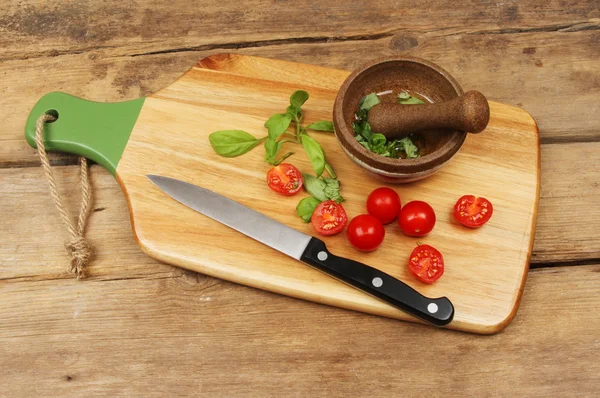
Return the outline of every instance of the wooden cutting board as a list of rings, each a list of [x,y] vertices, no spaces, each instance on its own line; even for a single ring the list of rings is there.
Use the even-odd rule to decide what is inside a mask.
[[[208,134],[225,129],[242,129],[260,138],[267,134],[263,124],[271,114],[285,111],[291,93],[298,89],[306,89],[311,96],[304,106],[306,124],[319,120],[330,120],[336,91],[349,72],[308,65],[239,55],[220,54],[202,60],[173,84],[146,98],[115,104],[94,103],[59,93],[45,95],[33,109],[26,127],[26,136],[31,144],[36,118],[52,108],[59,114],[58,121],[47,125],[46,140],[50,148],[84,155],[103,165],[116,176],[128,201],[135,238],[145,253],[161,261],[241,284],[316,302],[393,318],[420,322],[407,314],[236,232],[172,200],[151,183],[145,175],[156,174],[181,179],[215,191],[307,234],[314,234],[311,225],[302,223],[295,213],[296,204],[306,193],[290,197],[279,196],[268,189],[264,179],[269,166],[263,161],[264,149],[260,146],[239,158],[221,158],[209,146]],[[404,203],[413,200],[425,200],[435,208],[438,221],[432,234],[418,240],[403,235],[396,224],[386,226],[385,242],[373,253],[358,252],[350,246],[344,233],[323,239],[332,252],[376,267],[402,280],[429,297],[447,296],[455,305],[455,318],[448,328],[483,334],[495,333],[507,326],[515,315],[522,293],[532,249],[539,196],[540,160],[539,135],[536,123],[528,113],[512,106],[491,102],[491,119],[487,130],[478,135],[470,135],[458,155],[437,174],[420,182],[394,186]],[[350,218],[364,212],[367,193],[381,184],[348,159],[331,133],[311,133],[322,145],[341,182],[345,208]],[[443,253],[446,265],[445,275],[434,285],[426,285],[415,280],[407,269],[408,256],[418,241],[433,245]],[[488,224],[477,230],[466,229],[452,220],[453,203],[464,193],[487,197],[494,205],[494,215]],[[312,172],[309,160],[300,148],[295,148],[297,153],[287,160],[304,172]]]

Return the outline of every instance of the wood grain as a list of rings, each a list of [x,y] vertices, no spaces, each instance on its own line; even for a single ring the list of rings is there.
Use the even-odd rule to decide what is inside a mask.
[[[597,376],[600,369],[596,353],[600,348],[597,333],[600,323],[600,313],[589,309],[599,306],[597,290],[600,265],[535,270],[531,271],[520,311],[512,325],[502,333],[489,337],[446,331],[313,304],[227,283],[211,286],[182,277],[152,278],[78,282],[72,279],[23,282],[0,282],[0,382],[5,396],[101,396],[112,395],[161,396],[167,395],[222,396],[349,396],[371,396],[374,389],[382,396],[421,396],[425,389],[437,396],[452,396],[458,393],[468,396],[595,396],[598,392]]]
[[[0,248],[0,396],[204,395],[209,396],[269,395],[368,396],[422,396],[424,387],[442,396],[598,396],[598,342],[597,289],[600,273],[594,259],[600,258],[599,217],[600,143],[598,105],[598,1],[409,2],[378,1],[338,4],[319,1],[248,3],[203,2],[201,8],[176,0],[167,3],[140,1],[134,3],[10,0],[0,7],[0,109],[4,110],[0,138],[0,230],[4,232]],[[505,331],[490,338],[444,331],[304,302],[226,283],[201,291],[215,280],[158,263],[142,253],[132,238],[125,201],[115,180],[99,167],[92,167],[97,212],[93,213],[89,234],[98,252],[88,282],[77,283],[64,272],[68,258],[62,247],[63,228],[49,200],[40,169],[15,167],[39,165],[34,153],[21,136],[28,111],[42,94],[58,89],[98,101],[116,101],[150,94],[171,83],[199,59],[217,51],[232,51],[349,70],[370,55],[408,54],[432,59],[447,68],[465,88],[480,89],[494,100],[522,107],[532,113],[540,125],[542,141],[551,145],[542,145],[542,185],[538,227],[532,261],[537,266],[591,264],[531,270],[519,314]],[[58,169],[59,182],[74,209],[78,205],[77,168],[67,167]],[[68,164],[75,159],[54,154],[55,163]],[[431,381],[425,376],[438,373],[449,377]],[[223,289],[217,296],[211,289]]]
[[[0,249],[0,382],[6,396],[168,395],[175,391],[182,395],[260,395],[262,391],[273,391],[273,395],[313,394],[366,396],[379,388],[385,396],[419,396],[424,386],[435,387],[439,395],[506,396],[596,395],[599,366],[596,360],[600,322],[597,307],[600,265],[531,269],[518,314],[510,326],[492,337],[446,331],[310,303],[221,281],[160,263],[141,252],[133,239],[126,202],[114,178],[98,165],[91,170],[95,199],[88,235],[97,253],[88,280],[79,283],[66,273],[68,257],[61,244],[67,237],[49,197],[40,168],[0,169],[0,206],[4,211],[0,221],[0,230],[7,231]],[[73,210],[78,205],[77,167],[57,167],[57,182]],[[564,185],[542,183],[542,189],[568,195],[570,183],[560,172],[570,159],[561,155],[561,145],[545,146],[542,155],[557,161],[556,172]],[[562,208],[541,207],[537,238],[542,230],[558,234],[564,231],[552,227],[553,216]],[[432,381],[423,380],[421,371],[450,376]],[[582,151],[588,144],[575,144],[569,151]],[[560,196],[553,204],[571,200],[569,196]],[[33,219],[38,231],[32,233]],[[559,245],[560,234],[553,239]]]
[[[600,104],[596,100],[600,94],[600,32],[591,30],[571,31],[567,30],[554,33],[538,32],[487,33],[460,28],[445,32],[434,31],[424,32],[398,31],[394,36],[361,42],[348,42],[323,45],[294,45],[277,48],[251,48],[242,50],[244,54],[270,57],[270,51],[276,51],[275,58],[326,66],[347,70],[354,70],[364,62],[379,56],[402,55],[421,57],[435,62],[451,73],[465,90],[479,90],[492,100],[520,107],[532,114],[538,123],[543,142],[596,141],[600,140],[600,133],[597,127],[600,122]]]
[[[600,207],[600,195],[597,182],[600,178],[600,164],[598,159],[590,165],[587,161],[600,151],[600,143],[581,143],[568,145],[568,151],[563,151],[564,144],[542,145],[542,173],[541,196],[532,262],[535,266],[551,262],[576,261],[589,261],[600,256],[600,237],[596,232],[600,227],[600,217],[597,212]],[[0,279],[39,280],[71,277],[65,273],[68,258],[61,245],[67,238],[59,217],[49,196],[47,186],[40,168],[17,168],[13,169],[0,169],[0,208],[5,210],[0,218],[0,230],[11,231],[3,237],[3,243],[0,247]],[[157,269],[156,261],[142,253],[135,243],[131,229],[126,201],[115,179],[99,166],[93,166],[91,171],[94,196],[94,210],[91,215],[87,237],[96,249],[96,255],[90,270],[92,276],[101,279],[138,278],[174,272],[172,267],[164,266],[165,271]],[[57,184],[70,209],[76,209],[79,204],[78,167],[56,167]],[[572,203],[581,204],[579,214],[572,219]],[[36,222],[37,230],[35,234],[31,232],[32,219]],[[584,153],[577,164],[574,154]]]
[[[208,135],[216,130],[243,128],[258,137],[265,134],[263,125],[270,115],[286,108],[291,93],[300,87],[312,94],[304,108],[306,123],[329,118],[337,89],[347,72],[254,57],[222,55],[204,60],[173,84],[147,98],[117,169],[117,177],[129,202],[136,237],[146,253],[162,261],[220,278],[304,299],[401,319],[415,319],[388,305],[262,245],[175,202],[154,186],[145,175],[155,174],[178,178],[211,189],[307,234],[313,234],[311,225],[300,223],[294,212],[298,197],[278,198],[264,186],[264,175],[268,169],[261,150],[255,150],[238,159],[225,159],[215,154],[209,144]],[[397,228],[388,227],[388,242],[371,255],[353,250],[342,233],[326,241],[333,253],[366,263],[401,279],[429,297],[449,296],[457,310],[451,328],[479,333],[494,333],[506,326],[514,315],[521,294],[533,242],[538,196],[539,138],[535,123],[525,111],[492,102],[490,123],[484,134],[468,138],[459,155],[438,174],[421,182],[396,188],[404,201],[423,199],[436,208],[439,221],[435,233],[420,240],[433,245],[444,253],[447,268],[445,277],[434,285],[425,285],[414,280],[403,265],[417,240],[402,235]],[[331,134],[317,134],[343,185],[344,205],[350,218],[364,212],[364,194],[381,185],[348,159]],[[494,219],[483,229],[465,231],[450,220],[450,211],[457,198],[473,187],[473,181],[463,177],[474,173],[478,176],[476,193],[490,199],[495,205]],[[310,163],[304,154],[297,154],[292,162],[304,172],[311,172]],[[471,270],[485,265],[485,278]]]
[[[559,262],[568,259],[572,262],[600,258],[600,187],[600,143],[573,143],[569,144],[556,144],[542,146],[542,173],[541,196],[537,230],[532,261],[540,263]]]
[[[176,0],[165,3],[142,4],[128,3],[118,4],[70,1],[53,4],[31,0],[19,1],[13,0],[3,7],[0,23],[4,33],[0,37],[0,60],[62,54],[66,52],[83,52],[93,49],[117,49],[128,54],[181,50],[206,49],[214,52],[215,48],[236,48],[266,44],[283,45],[298,42],[360,41],[390,36],[397,32],[425,33],[430,32],[445,33],[459,31],[486,33],[495,31],[505,33],[535,31],[549,32],[597,28],[600,15],[595,0],[586,0],[569,4],[556,0],[545,2],[542,7],[537,1],[509,1],[485,5],[473,0],[459,3],[448,1],[412,3],[380,0],[346,3],[324,3],[316,0],[296,2],[292,8],[288,2],[264,2],[257,0],[246,1],[243,8],[236,4],[211,0],[203,2],[201,7],[188,7],[186,0]]]
[[[593,30],[565,31],[556,32],[484,33],[456,29],[448,32],[431,31],[427,32],[398,31],[391,36],[372,40],[319,43],[292,43],[284,45],[263,45],[235,50],[240,53],[307,63],[349,70],[357,67],[362,61],[380,56],[402,54],[426,58],[440,64],[454,76],[465,89],[477,89],[493,100],[521,107],[531,113],[539,124],[542,142],[599,141],[600,106],[598,102],[600,71],[599,32]],[[35,154],[22,138],[24,122],[31,108],[42,95],[52,91],[63,91],[95,101],[117,101],[131,99],[151,94],[173,82],[198,60],[222,49],[181,51],[132,57],[124,55],[121,47],[96,49],[85,53],[0,62],[0,108],[5,110],[4,128],[0,130],[0,167],[38,164]],[[62,156],[59,161],[66,162]]]
[[[575,85],[560,83],[586,65],[595,65],[599,62],[592,47],[595,33],[591,31],[574,32],[538,32],[502,35],[512,44],[507,48],[524,48],[534,42],[541,60],[549,59],[554,63],[552,68],[538,68],[526,61],[536,55],[516,53],[508,57],[498,56],[493,47],[484,52],[473,51],[474,63],[456,68],[462,58],[456,57],[448,43],[428,44],[407,50],[408,54],[441,57],[440,63],[450,70],[465,87],[482,89],[487,95],[493,87],[493,98],[515,104],[521,104],[532,112],[541,126],[542,141],[558,141],[595,139],[600,112],[590,112],[598,103],[592,99],[596,94],[593,84],[586,85],[587,80],[578,80]],[[135,98],[153,92],[175,80],[207,51],[195,51],[132,57],[110,57],[104,49],[88,53],[0,63],[0,106],[4,111],[3,127],[0,131],[0,168],[39,165],[36,153],[23,139],[23,127],[29,111],[38,98],[49,91],[60,90],[97,101],[115,101]],[[599,179],[600,159],[596,154],[600,147],[594,142],[580,144],[574,143],[565,150],[559,145],[542,145],[542,184],[539,225],[532,262],[539,264],[550,262],[574,262],[600,258],[600,245],[596,244],[600,222],[597,211],[600,187],[594,182]],[[359,54],[372,50],[378,54],[398,53],[388,48],[386,42],[377,40],[364,42],[319,44],[295,44],[242,49],[246,54],[265,54],[284,59],[352,68]],[[556,214],[568,217],[573,200],[585,204],[578,209],[577,217],[563,221],[557,229],[555,222]],[[491,77],[483,64],[497,62],[493,76],[506,84],[498,85],[491,79],[485,88],[477,82]],[[520,90],[521,84],[509,76],[526,73],[531,67],[528,90]],[[578,117],[580,111],[566,108],[583,96],[591,99],[581,104],[585,117]],[[75,158],[52,153],[55,164],[75,164]],[[576,137],[570,135],[579,123],[591,123],[592,127]],[[542,103],[564,97],[566,106]],[[531,100],[523,102],[521,95],[531,96]],[[547,94],[560,89],[560,96]],[[515,72],[513,62],[522,66]],[[555,51],[557,46],[571,51]],[[492,36],[479,35],[481,41]],[[569,187],[559,192],[554,187]],[[586,156],[578,156],[583,150]]]

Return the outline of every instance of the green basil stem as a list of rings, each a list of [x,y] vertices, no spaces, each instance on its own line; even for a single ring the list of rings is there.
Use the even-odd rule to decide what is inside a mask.
[[[295,115],[294,117],[296,128],[296,137],[298,141],[299,143],[300,141],[301,129],[300,122],[299,118]]]
[[[277,161],[276,161],[274,165],[276,166],[280,164],[286,159],[295,153],[293,152],[289,152],[284,155]]]
[[[331,178],[336,179],[337,179],[337,176],[333,170],[333,169],[329,163],[327,162],[325,162],[325,168],[329,174]]]

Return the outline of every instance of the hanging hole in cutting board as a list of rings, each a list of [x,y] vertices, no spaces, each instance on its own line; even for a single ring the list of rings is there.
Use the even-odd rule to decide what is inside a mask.
[[[49,120],[45,122],[47,123],[52,123],[59,119],[59,114],[57,110],[53,109],[51,109],[44,112],[47,114],[54,117],[54,120]]]

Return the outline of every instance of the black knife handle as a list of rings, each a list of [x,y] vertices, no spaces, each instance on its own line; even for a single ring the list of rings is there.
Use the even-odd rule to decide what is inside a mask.
[[[422,295],[406,284],[381,271],[362,263],[334,255],[329,252],[324,242],[313,237],[310,241],[302,255],[300,260],[326,273],[382,300],[410,314],[436,326],[445,326],[452,321],[454,314],[454,307],[448,298],[444,297],[432,299]]]

